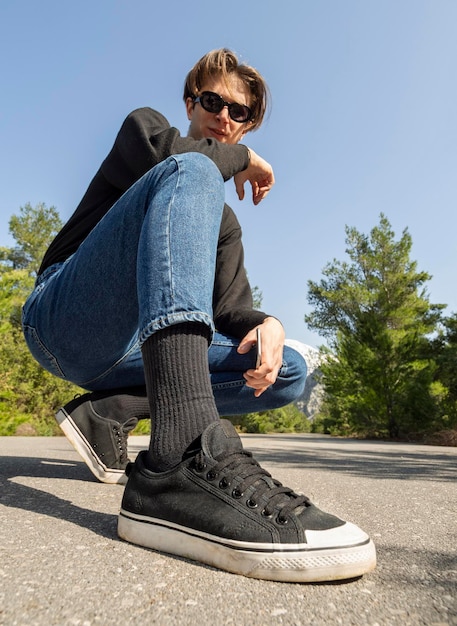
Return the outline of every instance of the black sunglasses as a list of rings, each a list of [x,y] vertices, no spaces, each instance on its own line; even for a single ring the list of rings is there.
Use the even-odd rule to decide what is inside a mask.
[[[203,108],[208,112],[216,114],[221,112],[224,107],[227,106],[230,118],[236,122],[240,123],[244,123],[250,120],[252,116],[252,111],[248,106],[236,103],[229,103],[223,100],[223,98],[214,92],[205,91],[199,96],[194,98],[195,103],[199,102]]]

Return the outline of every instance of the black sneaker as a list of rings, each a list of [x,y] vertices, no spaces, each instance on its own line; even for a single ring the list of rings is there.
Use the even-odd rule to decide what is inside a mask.
[[[125,484],[127,480],[125,470],[129,462],[127,445],[128,441],[128,433],[135,427],[138,422],[136,418],[132,417],[122,423],[112,418],[101,416],[95,411],[91,400],[94,394],[89,393],[75,398],[56,413],[56,419],[68,439],[87,465],[96,478],[102,482],[114,484]]]
[[[293,582],[328,581],[358,577],[374,568],[376,564],[375,548],[368,535],[356,526],[320,510],[312,504],[306,496],[297,494],[277,481],[253,459],[251,453],[244,451],[238,435],[230,422],[223,420],[212,423],[202,434],[198,451],[172,470],[162,473],[152,473],[145,465],[145,452],[141,452],[129,470],[129,478],[124,494],[118,522],[118,537],[135,544],[192,559],[223,570],[260,579]]]

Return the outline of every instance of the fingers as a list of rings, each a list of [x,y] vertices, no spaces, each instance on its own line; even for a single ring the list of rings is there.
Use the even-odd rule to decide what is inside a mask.
[[[254,205],[258,205],[266,196],[272,188],[272,184],[267,184],[262,186],[256,182],[252,184],[252,192],[253,201]]]
[[[268,389],[272,385],[276,382],[279,371],[277,368],[270,370],[266,365],[262,365],[256,370],[248,370],[243,375],[246,381],[246,385],[254,390],[254,394],[257,398]]]
[[[251,159],[247,169],[237,173],[234,177],[236,191],[239,199],[243,200],[245,195],[244,186],[246,181],[250,182],[252,190],[252,198],[254,205],[258,205],[266,196],[272,188],[275,182],[273,170],[270,164],[256,154],[256,153],[250,149]]]
[[[261,325],[249,331],[239,344],[238,351],[241,355],[247,353],[256,343],[256,329],[260,328],[262,340],[262,354],[261,363],[259,367],[247,370],[243,375],[247,386],[254,389],[254,394],[257,398],[275,383],[282,365],[285,333],[282,325],[277,318],[267,317]]]
[[[238,353],[243,354],[247,353],[252,348],[256,345],[257,341],[257,328],[259,327],[255,327],[249,331],[241,340],[238,346],[237,351]]]
[[[259,367],[247,370],[243,375],[247,386],[252,388],[260,393],[254,395],[259,395],[264,392],[267,388],[275,383],[282,363],[282,358],[277,358],[276,355],[270,355],[267,350],[266,354],[262,349],[262,361]],[[246,352],[246,348],[241,348],[238,352]]]
[[[246,381],[246,385],[254,389],[257,397],[267,389],[270,385],[274,384],[278,374],[279,368],[269,365],[271,358],[269,355],[267,349],[267,356],[263,357],[262,362],[258,368],[247,370],[243,375]],[[240,343],[237,350],[241,354],[246,354],[257,345],[257,336],[256,331],[258,326],[247,333]]]
[[[244,199],[245,192],[244,191],[244,184],[247,179],[244,175],[243,177],[244,172],[239,172],[234,176],[234,180],[236,192],[240,201]]]

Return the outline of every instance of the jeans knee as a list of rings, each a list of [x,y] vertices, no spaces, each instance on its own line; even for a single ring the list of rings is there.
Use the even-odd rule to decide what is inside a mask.
[[[281,406],[293,402],[299,398],[304,392],[307,374],[307,368],[305,360],[298,352],[288,346],[284,347],[283,365],[273,389],[277,386],[276,392],[281,396]]]
[[[192,176],[196,177],[201,186],[204,180],[206,184],[210,181],[223,186],[224,181],[220,172],[214,161],[207,156],[203,154],[195,152],[190,152],[172,156],[176,162],[181,173],[185,174],[187,176]]]

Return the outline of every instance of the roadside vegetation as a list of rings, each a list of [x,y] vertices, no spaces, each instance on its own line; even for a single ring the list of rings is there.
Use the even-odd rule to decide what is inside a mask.
[[[349,436],[420,440],[445,445],[457,445],[457,315],[444,316],[445,304],[430,304],[426,288],[431,275],[418,270],[416,262],[410,259],[412,240],[406,228],[398,240],[386,217],[381,214],[379,223],[367,236],[352,228],[346,228],[347,261],[334,260],[324,268],[321,282],[308,281],[308,299],[313,311],[305,317],[306,325],[324,338],[326,343],[321,349],[321,366],[317,375],[324,391],[319,414],[311,420],[293,404],[276,410],[229,418],[241,432],[310,432]],[[53,416],[59,407],[84,390],[44,372],[28,352],[21,330],[21,307],[32,289],[42,257],[50,242],[63,225],[56,209],[41,203],[34,207],[27,204],[11,217],[9,225],[15,246],[0,248],[0,435],[60,435]],[[256,286],[253,290],[255,306],[261,308],[262,294]],[[149,423],[141,421],[135,433],[149,433]]]

